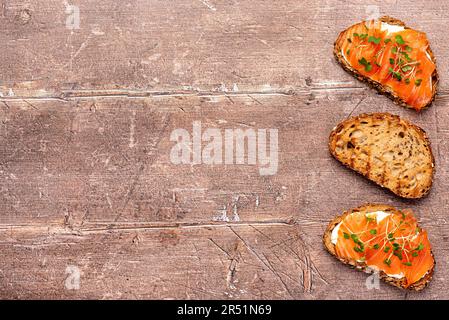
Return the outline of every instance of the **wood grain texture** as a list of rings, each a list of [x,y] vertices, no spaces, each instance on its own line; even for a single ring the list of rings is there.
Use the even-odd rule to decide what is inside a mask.
[[[448,84],[445,75],[449,69],[449,40],[445,28],[449,13],[449,3],[430,1],[354,1],[349,4],[338,1],[284,1],[276,4],[269,1],[115,1],[79,2],[81,22],[79,31],[65,28],[65,4],[59,1],[0,1],[0,62],[0,298],[156,298],[337,299],[341,298],[406,299],[448,299],[449,231],[446,214],[449,208],[449,125]],[[379,291],[365,288],[366,275],[348,269],[326,253],[320,241],[328,222],[337,214],[366,202],[379,202],[414,210],[433,243],[437,265],[433,283],[421,293],[408,293],[381,284]],[[375,4],[382,14],[392,15],[428,33],[441,76],[441,89],[432,108],[419,114],[401,108],[350,77],[332,59],[332,43],[341,29],[367,16]],[[328,154],[327,138],[334,125],[350,115],[374,111],[395,113],[421,126],[428,132],[436,159],[435,183],[428,197],[418,201],[401,200],[342,167]],[[178,127],[191,131],[194,120],[209,128],[275,128],[279,130],[279,169],[275,176],[260,176],[256,165],[175,165],[170,162],[170,133]],[[80,290],[66,290],[66,267],[74,265],[81,271]]]
[[[156,0],[120,1],[102,0],[94,2],[73,1],[80,9],[80,29],[70,30],[65,27],[67,16],[63,2],[54,0],[20,1],[2,0],[2,10],[0,16],[0,42],[6,44],[1,53],[0,69],[2,73],[1,88],[5,96],[11,88],[16,96],[63,96],[77,94],[89,94],[85,90],[99,90],[108,93],[132,90],[140,92],[205,91],[232,91],[235,83],[240,91],[298,91],[307,84],[320,87],[347,86],[363,86],[350,76],[343,73],[332,57],[332,44],[340,31],[378,10],[380,14],[388,14],[404,21],[412,27],[427,32],[438,62],[449,48],[449,36],[443,32],[449,15],[449,3],[434,1],[353,1],[347,4],[337,0],[311,1],[286,0],[274,4],[269,1],[244,1]],[[439,63],[440,74],[449,72],[446,63]],[[441,78],[442,86],[447,87],[446,79]],[[420,12],[418,19],[413,12]],[[208,3],[214,10],[203,4]]]

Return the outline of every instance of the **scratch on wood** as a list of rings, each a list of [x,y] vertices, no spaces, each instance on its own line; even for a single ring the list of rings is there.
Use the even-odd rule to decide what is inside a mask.
[[[90,40],[91,36],[90,34],[86,39],[80,46],[74,54],[71,54],[71,56],[69,62],[64,65],[64,67],[70,66],[70,70],[72,70],[73,66],[73,62],[76,58],[86,46],[88,41]]]
[[[262,254],[265,258],[269,267],[269,269],[275,276],[280,282],[284,288],[291,298],[294,298],[294,296],[287,284],[285,282],[273,266],[270,261],[266,256],[265,254]]]
[[[278,279],[286,291],[290,296],[292,298],[294,297],[293,296],[290,291],[290,290],[284,281],[273,267],[265,255],[262,254],[264,257],[266,261],[260,256],[259,255],[232,227],[229,227],[232,232],[238,237],[248,250],[251,253]]]
[[[208,238],[210,242],[211,242],[221,251],[230,258],[231,258],[230,254],[219,245],[211,238]]]
[[[129,144],[129,148],[133,148],[136,146],[135,137],[135,128],[136,116],[136,112],[134,109],[132,112],[132,115],[130,119],[130,131]]]
[[[217,10],[214,5],[213,5],[207,0],[200,0],[208,9],[212,11],[216,11]]]
[[[366,96],[363,96],[354,107],[351,111],[347,117],[351,117],[354,112],[359,106],[366,98]]]

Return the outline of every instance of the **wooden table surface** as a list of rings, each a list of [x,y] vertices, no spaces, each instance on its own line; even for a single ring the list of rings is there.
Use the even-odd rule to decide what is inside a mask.
[[[449,299],[449,228],[447,221],[449,190],[449,69],[449,2],[433,0],[395,1],[348,1],[138,0],[61,1],[51,0],[0,0],[0,298],[105,299],[352,299]],[[379,202],[414,210],[433,244],[437,266],[433,281],[422,293],[408,293],[381,283],[380,288],[369,290],[364,283],[368,275],[351,270],[326,253],[320,240],[329,220],[344,210],[367,202]],[[436,100],[431,108],[421,113],[405,110],[345,73],[332,56],[333,42],[339,32],[349,25],[376,14],[393,16],[428,34],[438,65],[441,82]],[[341,166],[328,154],[327,141],[331,128],[350,115],[384,110],[399,115],[422,126],[430,136],[436,160],[436,178],[430,195],[422,200],[404,201]],[[279,168],[275,175],[262,176],[254,165],[174,165],[170,160],[170,133],[179,127],[191,131],[194,120],[209,128],[277,128],[279,133]],[[68,28],[65,23],[71,14],[70,3],[80,9],[79,29]],[[79,282],[69,282],[79,274]]]

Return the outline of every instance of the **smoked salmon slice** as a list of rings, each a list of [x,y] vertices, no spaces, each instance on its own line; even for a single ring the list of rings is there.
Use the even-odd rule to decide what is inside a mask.
[[[338,217],[331,222],[323,238],[326,249],[344,263],[349,264],[359,269],[377,271],[382,279],[398,287],[419,290],[425,287],[431,279],[435,264],[429,240],[426,231],[419,227],[412,211],[408,210],[398,210],[390,206],[369,204],[351,210]]]
[[[356,24],[341,32],[335,43],[334,52],[338,62],[349,72],[360,80],[367,82],[383,94],[387,95],[400,105],[419,111],[431,105],[436,93],[438,78],[434,56],[430,48],[429,42],[425,33],[408,28],[403,22],[389,17],[383,17],[378,20],[364,21]]]

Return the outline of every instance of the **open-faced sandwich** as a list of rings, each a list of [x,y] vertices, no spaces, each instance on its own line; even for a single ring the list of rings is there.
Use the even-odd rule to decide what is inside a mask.
[[[343,164],[383,187],[387,188],[400,197],[409,198],[420,198],[428,193],[432,185],[434,170],[434,159],[429,141],[424,130],[398,116],[387,113],[375,113],[371,114],[363,114],[348,119],[338,124],[330,134],[329,143],[329,148],[332,155]]]
[[[363,271],[377,271],[380,278],[390,284],[404,289],[421,290],[430,282],[433,274],[435,263],[427,233],[417,225],[416,219],[410,210],[398,210],[390,206],[384,205],[367,204],[363,206],[350,210],[332,220],[326,230],[323,239],[326,250],[343,263]]]
[[[383,17],[377,20],[365,21],[356,24],[341,32],[334,45],[334,55],[343,68],[360,80],[368,83],[382,93],[393,99],[397,104],[414,109],[418,111],[428,107],[432,102],[436,93],[438,78],[434,56],[425,33],[408,28],[404,23],[396,19],[388,17]]]

